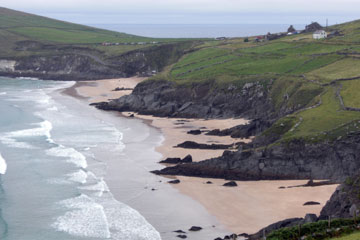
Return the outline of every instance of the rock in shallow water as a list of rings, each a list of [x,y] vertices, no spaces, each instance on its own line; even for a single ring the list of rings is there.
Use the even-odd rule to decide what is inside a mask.
[[[168,183],[173,184],[179,184],[180,182],[180,180],[176,179],[177,180],[168,181]]]
[[[188,230],[191,231],[198,231],[202,230],[202,227],[197,226],[193,226]]]

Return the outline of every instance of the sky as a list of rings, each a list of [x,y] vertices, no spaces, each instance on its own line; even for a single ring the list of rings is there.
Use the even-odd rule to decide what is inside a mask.
[[[201,24],[305,24],[313,21],[317,21],[324,25],[327,18],[330,24],[334,24],[354,20],[359,18],[360,0],[0,0],[0,6],[28,12],[58,19],[85,24]]]

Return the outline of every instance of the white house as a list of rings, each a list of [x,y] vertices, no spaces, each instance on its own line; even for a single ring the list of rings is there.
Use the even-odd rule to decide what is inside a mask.
[[[317,30],[317,31],[313,33],[313,38],[316,39],[322,39],[327,38],[327,33],[323,30]]]

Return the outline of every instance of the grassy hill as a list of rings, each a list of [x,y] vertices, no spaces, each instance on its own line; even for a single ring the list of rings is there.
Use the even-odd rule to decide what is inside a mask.
[[[273,41],[255,42],[253,37],[246,43],[244,38],[232,39],[208,43],[198,46],[197,51],[188,54],[156,78],[165,78],[180,85],[188,85],[210,81],[215,81],[219,87],[235,85],[240,90],[245,83],[254,82],[260,82],[265,85],[269,86],[270,95],[275,108],[303,109],[281,119],[263,134],[278,134],[282,136],[281,141],[287,141],[294,138],[304,138],[310,141],[321,141],[325,139],[333,139],[358,130],[360,118],[360,112],[353,108],[360,108],[360,20],[348,23],[332,26],[326,31],[329,33],[336,30],[340,32],[340,36],[334,36],[327,39],[319,40],[312,39],[312,33],[305,33],[281,38]],[[279,127],[287,124],[292,125],[287,127]]]
[[[137,74],[147,75],[154,70],[159,71],[165,66],[172,63],[182,56],[184,51],[196,43],[200,39],[158,39],[138,36],[95,28],[66,22],[8,9],[0,7],[0,60],[16,61],[16,69],[8,70],[0,65],[0,71],[2,75],[11,76],[23,76],[36,77],[44,79],[67,79],[71,80],[96,79],[130,76]]]
[[[44,54],[44,51],[36,47],[31,51],[19,50],[23,45],[30,41],[43,44],[55,46],[75,46],[91,48],[92,50],[96,50],[101,54],[112,56],[133,50],[170,42],[187,40],[185,39],[159,39],[143,37],[95,28],[61,21],[26,13],[12,10],[0,7],[0,57],[16,56],[20,56],[38,54]],[[120,45],[108,46],[101,46],[102,42],[117,43]],[[52,50],[51,48],[47,52]]]

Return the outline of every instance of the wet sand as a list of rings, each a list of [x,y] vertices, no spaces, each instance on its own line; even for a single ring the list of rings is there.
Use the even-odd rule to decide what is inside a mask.
[[[238,182],[238,187],[230,188],[221,186],[225,180],[182,177],[175,177],[181,180],[180,184],[172,186],[198,202],[223,225],[231,232],[240,233],[253,233],[266,226],[280,220],[295,217],[304,217],[306,213],[313,213],[318,214],[336,188],[337,184],[318,187],[304,187],[279,189],[280,186],[291,186],[303,184],[307,181],[264,181]],[[223,150],[206,150],[173,148],[178,144],[189,140],[201,143],[231,144],[241,141],[251,141],[247,139],[234,139],[227,137],[196,135],[188,135],[186,131],[200,129],[204,130],[225,129],[248,122],[244,119],[229,119],[209,120],[161,118],[134,114],[137,119],[141,119],[162,132],[164,137],[161,145],[155,149],[163,155],[159,160],[169,157],[183,157],[191,153],[194,161],[198,161],[222,155]],[[119,81],[115,80],[103,80],[99,82],[88,81],[86,86],[82,85],[74,86],[78,94],[88,98],[90,102],[103,101],[114,97],[110,92]],[[121,82],[126,82],[126,87],[134,87],[137,83],[132,79],[128,81],[122,78]],[[309,206],[302,206],[306,201],[318,201],[321,205]],[[214,184],[205,184],[206,181],[212,181]],[[125,117],[132,113],[123,113]]]

